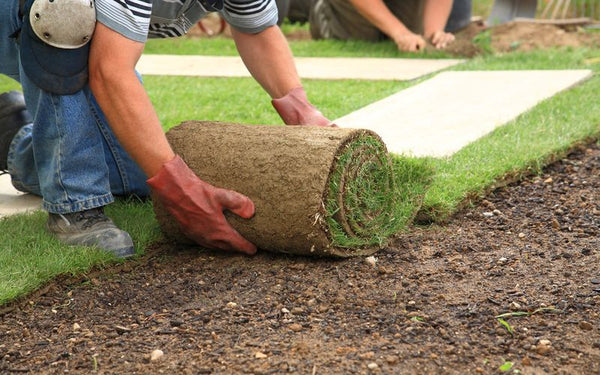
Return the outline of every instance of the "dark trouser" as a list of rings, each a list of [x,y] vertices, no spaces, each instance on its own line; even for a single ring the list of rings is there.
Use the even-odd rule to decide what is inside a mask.
[[[444,31],[453,33],[467,26],[470,22],[472,14],[472,0],[454,0],[451,12]]]
[[[339,39],[343,40],[354,39],[373,41],[378,41],[384,39],[385,35],[369,21],[357,12],[353,5],[347,0],[313,0],[311,11],[309,17],[311,34],[314,39]],[[407,28],[416,33],[422,33],[423,23],[422,24],[423,4],[423,0],[405,0],[399,1],[389,0],[385,0],[385,4],[390,10]]]
[[[376,41],[386,38],[384,34],[358,13],[348,0],[289,0],[289,10],[286,16],[293,22],[303,22],[310,21],[311,36],[316,39],[329,38],[346,40],[353,39]],[[386,5],[399,20],[413,32],[421,34],[423,30],[423,0],[384,0]],[[454,0],[452,10],[446,26],[446,32],[453,32],[468,25],[471,17],[472,0]]]

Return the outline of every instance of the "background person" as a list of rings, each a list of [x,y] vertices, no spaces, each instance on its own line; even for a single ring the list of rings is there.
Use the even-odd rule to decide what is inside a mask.
[[[400,50],[413,52],[424,48],[427,40],[437,48],[444,48],[455,39],[452,33],[468,25],[471,18],[471,0],[401,0],[277,0],[284,3],[289,1],[286,15],[291,22],[310,22],[310,29],[313,39],[327,39],[379,41],[388,38],[394,41]],[[286,9],[286,5],[282,4],[279,8]]]

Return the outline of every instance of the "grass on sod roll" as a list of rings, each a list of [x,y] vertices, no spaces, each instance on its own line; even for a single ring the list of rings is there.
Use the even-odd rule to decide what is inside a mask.
[[[580,48],[477,57],[466,63],[453,68],[457,70],[540,69],[593,69],[596,74],[587,82],[547,100],[528,112],[450,157],[442,159],[413,159],[409,161],[394,160],[394,178],[419,181],[418,168],[410,165],[424,163],[433,167],[435,173],[425,197],[423,211],[436,220],[444,220],[469,198],[481,196],[491,187],[501,182],[505,177],[538,171],[550,159],[563,153],[574,144],[598,135],[600,126],[600,102],[597,97],[600,90],[600,64],[592,62],[599,56],[598,50]],[[113,260],[98,252],[62,246],[44,231],[45,213],[30,214],[0,219],[0,240],[3,245],[0,254],[0,305],[34,290],[58,275],[82,273],[94,266],[102,266]],[[145,77],[145,85],[166,129],[188,119],[205,119],[251,123],[282,123],[271,107],[267,96],[253,80],[248,78],[212,79],[180,77]],[[313,81],[307,80],[304,84],[311,99],[329,118],[336,118],[418,82]],[[149,243],[161,237],[149,203],[119,202],[108,207],[108,214],[126,230],[131,232],[140,254]],[[0,75],[0,92],[19,88],[18,84]],[[413,196],[423,186],[415,183],[410,187]],[[312,55],[319,56],[319,51],[315,48]]]
[[[391,160],[380,140],[370,135],[364,135],[341,147],[342,151],[338,154],[328,181],[329,187],[325,201],[326,222],[331,241],[335,247],[350,248],[363,248],[384,245],[390,236],[406,228],[416,213],[433,172],[423,160],[402,157]]]

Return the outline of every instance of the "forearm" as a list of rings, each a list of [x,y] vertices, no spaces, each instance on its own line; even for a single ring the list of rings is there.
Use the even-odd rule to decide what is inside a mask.
[[[355,7],[358,12],[382,32],[387,35],[393,40],[397,39],[399,35],[405,34],[411,32],[389,9],[382,0],[350,0],[351,4]]]
[[[249,71],[252,75],[272,98],[279,98],[285,95],[293,89],[301,85],[295,65],[292,54],[285,38],[277,26],[272,26],[257,34],[248,34],[237,31],[232,27],[232,34],[241,57]]]
[[[164,163],[172,159],[174,155],[166,139],[158,118],[152,105],[142,85],[133,71],[121,74],[110,73],[106,75],[97,76],[90,82],[93,93],[108,120],[112,130],[123,147],[140,166],[147,176],[151,177],[157,173]]]
[[[443,31],[445,27],[452,8],[453,0],[425,0],[424,13],[424,34],[426,38],[431,38],[436,31]]]
[[[166,138],[154,109],[141,83],[138,79],[134,69],[145,45],[125,38],[99,23],[98,22],[92,42],[89,59],[90,87],[119,142],[149,177],[154,176],[163,164],[173,159],[174,154]]]

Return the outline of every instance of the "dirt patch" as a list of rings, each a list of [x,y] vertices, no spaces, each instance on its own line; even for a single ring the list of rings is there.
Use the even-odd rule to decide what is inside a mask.
[[[576,28],[563,28],[552,25],[546,25],[527,23],[508,23],[496,27],[492,29],[492,48],[496,51],[502,52],[513,51],[528,51],[536,49],[545,49],[555,47],[596,47],[600,46],[600,34],[581,31]]]
[[[600,374],[600,147],[593,145],[577,150],[562,161],[549,166],[541,176],[494,191],[487,199],[472,209],[460,212],[448,226],[411,230],[368,262],[365,258],[333,260],[277,255],[263,252],[252,258],[162,245],[152,250],[153,255],[147,262],[101,276],[79,285],[56,286],[17,310],[0,317],[0,372],[46,373],[124,373],[301,373],[492,373],[508,361],[525,374],[559,373],[568,374]],[[510,311],[520,316],[505,317],[506,326],[494,317]]]
[[[600,44],[600,33],[590,33],[574,27],[561,27],[554,25],[549,25],[521,22],[511,22],[487,29],[480,23],[473,23],[456,34],[456,41],[448,47],[447,51],[453,55],[471,57],[483,53],[485,48],[490,48],[494,52],[527,51],[563,47],[588,47],[597,48]]]

